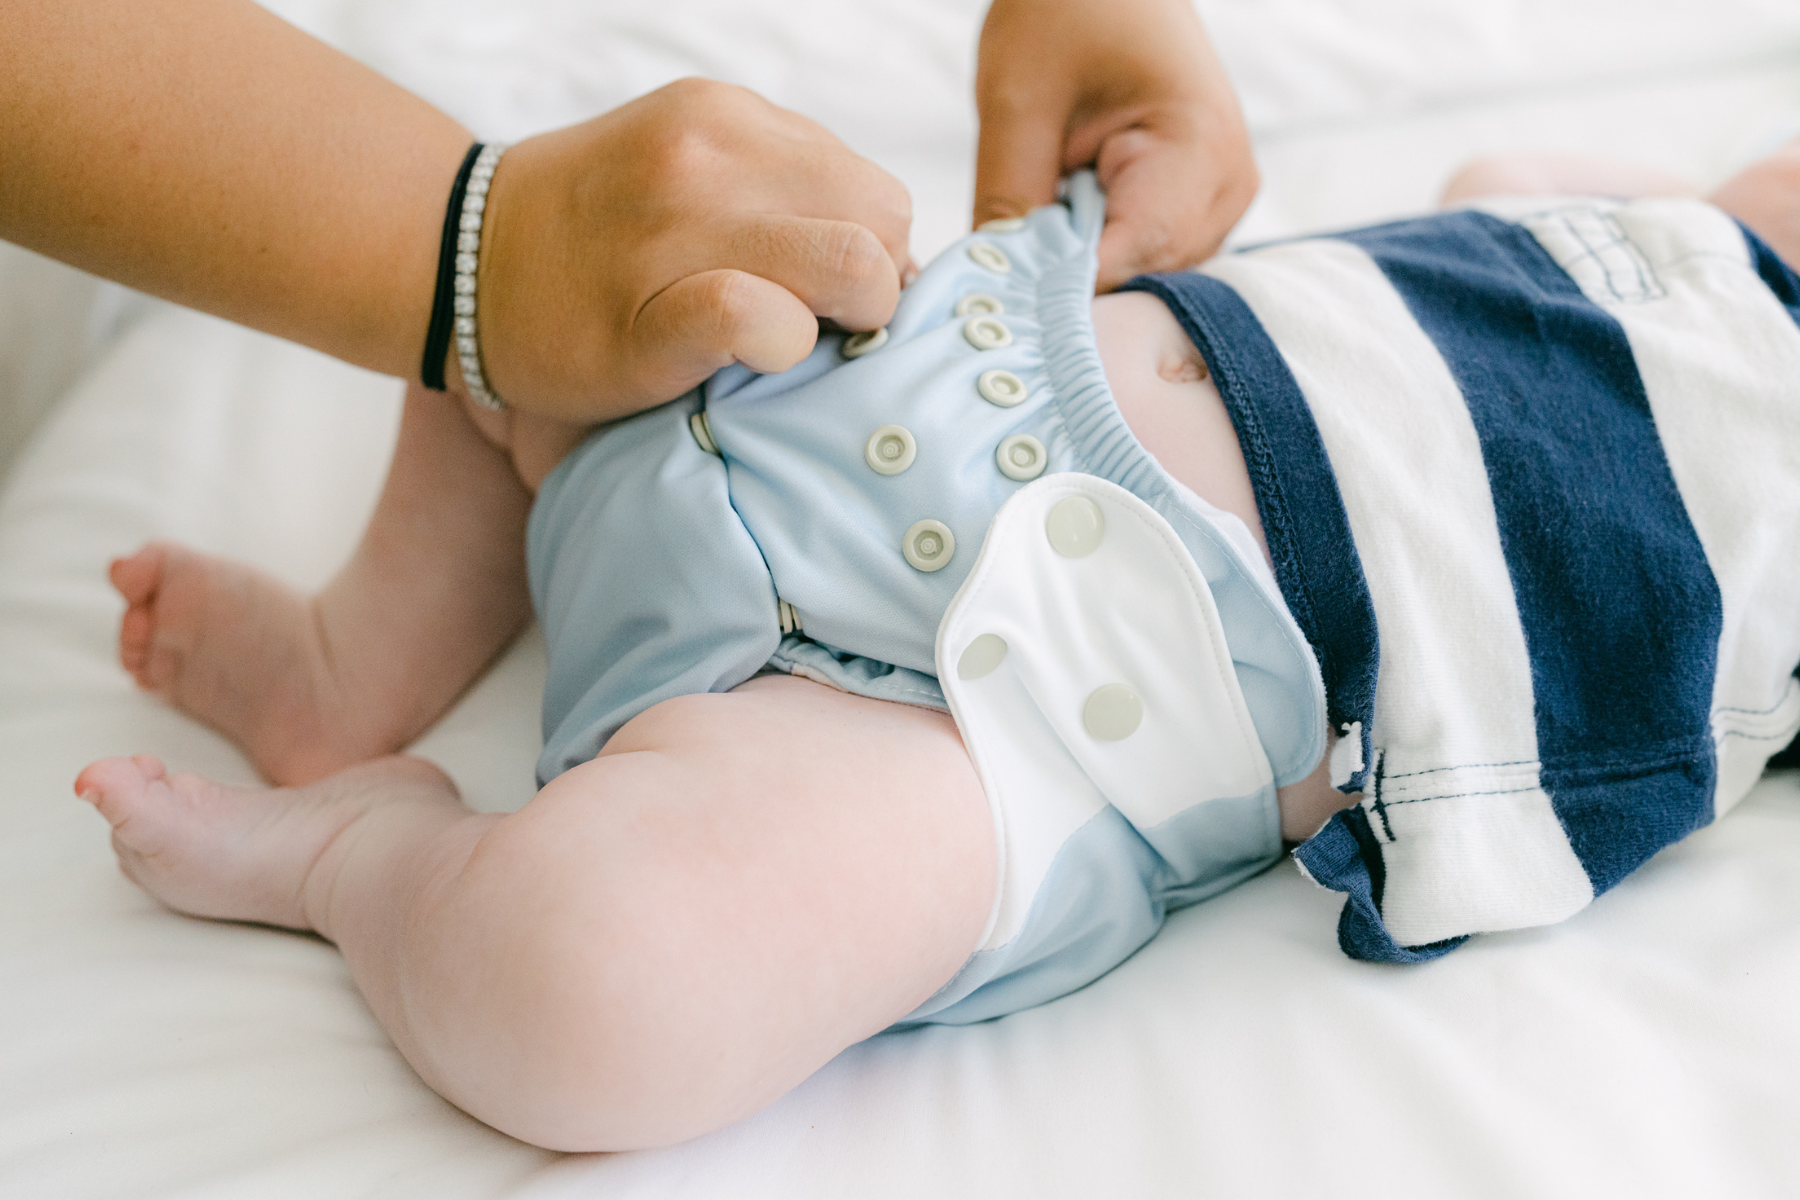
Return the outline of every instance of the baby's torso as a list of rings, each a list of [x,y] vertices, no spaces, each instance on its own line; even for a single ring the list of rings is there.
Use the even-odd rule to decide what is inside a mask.
[[[1535,198],[1264,247],[1214,260],[1202,272],[1134,282],[1166,299],[1205,354],[1244,443],[1282,588],[1322,661],[1339,741],[1332,774],[1363,797],[1298,854],[1317,879],[1350,895],[1339,937],[1357,956],[1408,961],[1441,953],[1471,933],[1544,924],[1572,914],[1657,850],[1731,807],[1800,722],[1800,690],[1792,677],[1800,647],[1800,485],[1800,280],[1726,215],[1698,202]]]
[[[1792,732],[1796,572],[1768,541],[1800,533],[1800,431],[1785,380],[1800,374],[1800,338],[1739,232],[1712,210],[1553,205],[1510,221],[1468,212],[1224,257],[1197,274],[1139,281],[1169,304],[1212,378],[1167,337],[1167,314],[1148,298],[1090,299],[1099,207],[1090,179],[1073,189],[1072,204],[964,242],[927,269],[882,337],[826,337],[806,364],[778,378],[728,370],[682,401],[596,433],[550,476],[531,519],[531,585],[551,651],[543,777],[590,758],[621,723],[667,696],[725,689],[772,668],[873,697],[951,709],[997,813],[1004,855],[1001,895],[979,959],[932,1010],[974,1020],[1055,988],[1032,962],[1117,960],[1153,931],[1163,911],[1245,878],[1277,853],[1274,789],[1305,779],[1323,753],[1321,667],[1341,731],[1331,774],[1365,798],[1305,851],[1320,880],[1352,890],[1345,947],[1366,956],[1434,954],[1467,932],[1540,923],[1574,911],[1652,850],[1731,802],[1762,763],[1754,742]]]

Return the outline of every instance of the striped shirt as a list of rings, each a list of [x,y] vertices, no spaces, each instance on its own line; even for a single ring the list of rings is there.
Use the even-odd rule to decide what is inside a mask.
[[[1445,953],[1472,934],[1542,925],[1571,916],[1654,854],[1732,807],[1800,722],[1800,281],[1764,244],[1719,211],[1693,201],[1538,200],[1501,202],[1338,235],[1277,243],[1214,260],[1199,272],[1146,277],[1127,286],[1164,298],[1208,362],[1244,449],[1281,591],[1320,660],[1334,727],[1333,782],[1361,798],[1295,852],[1314,881],[1347,894],[1338,940],[1354,958],[1411,963]]]

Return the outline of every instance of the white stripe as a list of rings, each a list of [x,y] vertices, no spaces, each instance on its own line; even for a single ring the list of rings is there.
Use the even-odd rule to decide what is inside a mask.
[[[1782,747],[1800,722],[1800,691],[1789,673],[1800,656],[1800,328],[1755,273],[1744,237],[1733,220],[1710,206],[1693,201],[1654,200],[1626,204],[1586,201],[1588,226],[1604,220],[1629,240],[1630,251],[1655,278],[1647,295],[1624,294],[1590,271],[1568,268],[1587,295],[1619,321],[1632,349],[1672,472],[1722,594],[1723,622],[1712,714],[1719,766],[1714,806],[1720,815],[1736,804],[1756,780],[1768,755]],[[1572,204],[1522,220],[1559,263],[1580,253],[1564,237]]]
[[[1333,464],[1374,604],[1380,639],[1380,665],[1372,740],[1382,757],[1383,776],[1403,791],[1369,821],[1384,845],[1383,921],[1401,945],[1418,945],[1461,934],[1538,925],[1562,919],[1592,901],[1592,888],[1537,780],[1537,749],[1529,662],[1476,432],[1449,369],[1374,261],[1348,242],[1308,241],[1220,259],[1205,268],[1237,290],[1278,345],[1307,400]]]

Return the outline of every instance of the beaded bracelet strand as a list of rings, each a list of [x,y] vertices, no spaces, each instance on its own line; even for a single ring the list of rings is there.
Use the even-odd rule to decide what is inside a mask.
[[[450,193],[441,243],[436,289],[420,377],[427,388],[445,390],[444,363],[452,334],[463,379],[471,398],[483,408],[501,412],[508,406],[487,384],[481,362],[477,315],[477,270],[487,196],[495,169],[507,146],[475,143],[465,157]]]

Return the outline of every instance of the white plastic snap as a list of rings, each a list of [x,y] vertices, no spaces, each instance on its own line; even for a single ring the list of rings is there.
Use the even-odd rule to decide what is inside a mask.
[[[905,428],[897,425],[884,425],[872,433],[865,444],[865,460],[872,469],[884,475],[896,475],[908,469],[916,459],[916,442],[913,435]]]
[[[993,218],[977,227],[979,231],[993,233],[1007,233],[1019,231],[1026,226],[1026,219],[1022,217]]]
[[[1047,455],[1044,445],[1033,436],[1020,434],[1006,438],[999,445],[996,452],[996,460],[999,470],[1009,478],[1023,482],[1037,478],[1045,470]]]
[[[977,379],[977,390],[984,399],[997,406],[1005,408],[1016,406],[1027,398],[1027,388],[1018,375],[1004,369],[993,369],[982,373]]]
[[[966,680],[978,679],[989,674],[997,668],[1005,658],[1009,648],[1004,639],[993,633],[984,633],[975,638],[968,646],[958,660],[957,670],[959,678]]]
[[[998,274],[1008,273],[1013,268],[1006,254],[996,246],[985,242],[973,242],[968,246],[967,253],[971,260],[985,269]]]
[[[1004,304],[999,298],[987,293],[975,292],[964,296],[956,304],[954,310],[956,316],[965,317],[973,315],[1000,314],[1005,311]]]
[[[924,572],[935,572],[949,563],[955,553],[955,538],[951,530],[941,522],[926,518],[911,525],[903,536],[902,549],[906,560],[915,568]]]
[[[978,350],[987,351],[1001,348],[1012,344],[1012,335],[1008,326],[996,316],[983,314],[970,318],[964,326],[963,332],[966,340]]]
[[[789,602],[778,598],[778,615],[781,631],[783,635],[802,632],[801,620],[797,612]]]
[[[1089,497],[1077,495],[1065,498],[1054,505],[1047,516],[1046,533],[1053,548],[1064,557],[1077,558],[1084,557],[1098,548],[1104,536],[1105,526],[1104,515],[1098,504]]]
[[[841,348],[841,352],[845,358],[855,359],[873,352],[887,343],[889,335],[886,326],[875,330],[857,333],[846,339]]]
[[[703,451],[713,455],[723,457],[711,431],[707,413],[703,410],[692,414],[689,419],[690,430],[696,442]]]
[[[1134,733],[1140,725],[1144,714],[1143,702],[1129,686],[1115,683],[1099,687],[1088,697],[1083,709],[1083,725],[1091,735],[1101,741],[1120,741]]]

